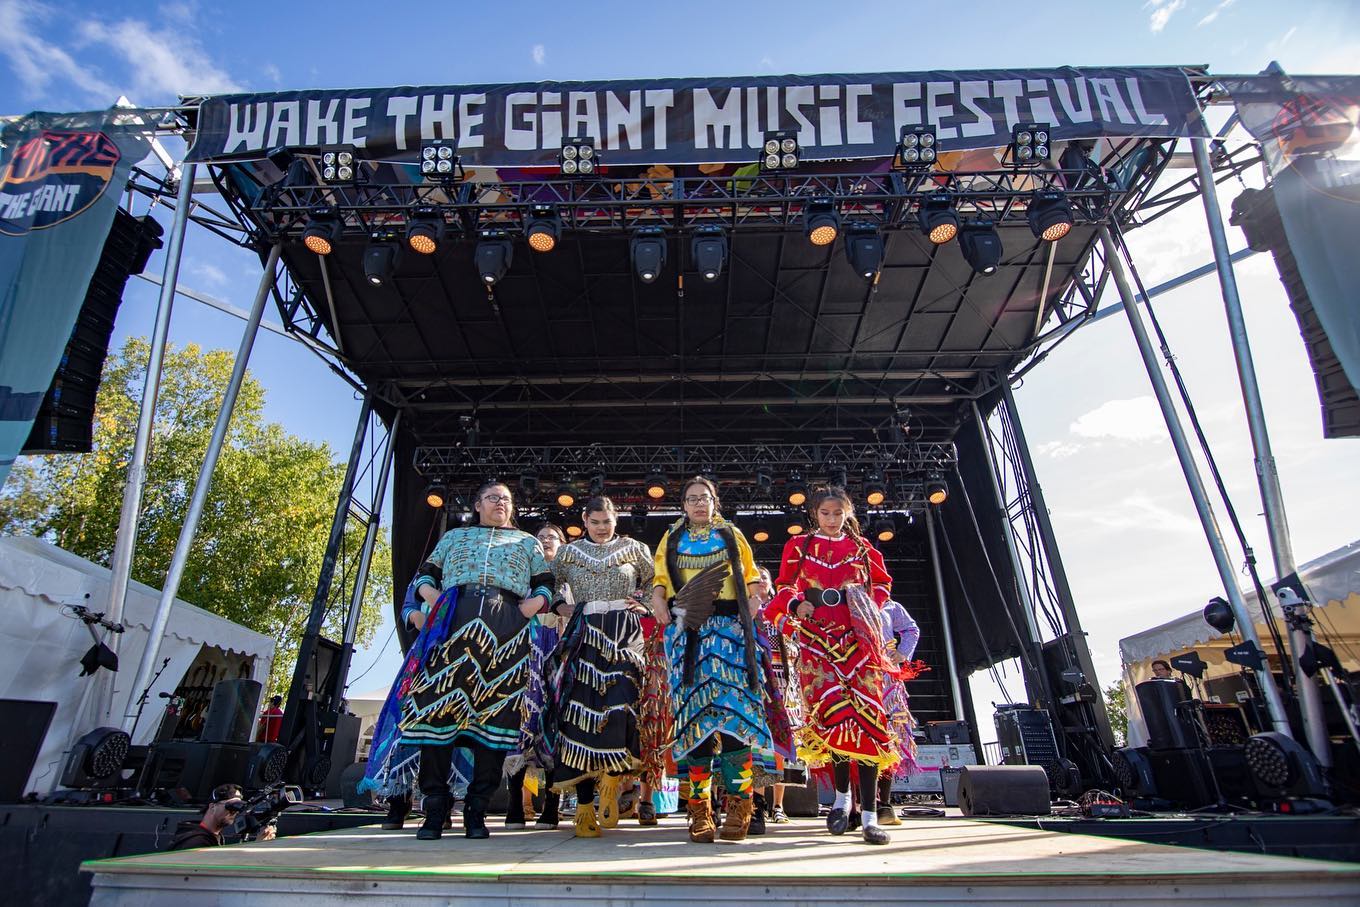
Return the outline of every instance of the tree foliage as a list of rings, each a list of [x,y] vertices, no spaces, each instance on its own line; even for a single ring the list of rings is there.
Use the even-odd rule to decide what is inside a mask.
[[[270,687],[277,692],[286,686],[314,592],[345,468],[326,445],[307,442],[264,420],[265,389],[246,374],[179,590],[179,598],[274,638],[277,645]],[[143,338],[132,338],[108,358],[97,399],[92,453],[26,458],[17,463],[0,497],[0,533],[34,535],[104,566],[111,562],[142,395],[150,344]],[[153,432],[132,577],[155,588],[162,587],[233,366],[233,353],[190,346],[167,349]],[[369,641],[391,596],[390,553],[385,532],[381,532],[373,558],[356,643]],[[339,640],[353,581],[344,568],[354,557],[339,562],[325,626],[328,637]],[[351,520],[345,539],[345,554],[358,554],[363,531]]]
[[[1103,692],[1106,711],[1117,745],[1124,746],[1127,739],[1128,718],[1127,711],[1126,691],[1122,681],[1114,681],[1107,686]]]

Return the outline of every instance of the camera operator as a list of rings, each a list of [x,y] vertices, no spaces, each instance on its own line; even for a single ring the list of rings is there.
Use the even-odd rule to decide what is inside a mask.
[[[168,849],[172,851],[223,844],[223,832],[236,823],[238,818],[248,805],[244,799],[241,787],[234,784],[223,784],[215,788],[200,820],[185,820],[177,825],[176,834]],[[272,821],[259,826],[254,840],[272,840],[276,834]]]

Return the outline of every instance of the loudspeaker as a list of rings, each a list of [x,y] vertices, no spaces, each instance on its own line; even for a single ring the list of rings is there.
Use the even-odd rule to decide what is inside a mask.
[[[358,716],[342,713],[337,719],[335,731],[332,737],[330,750],[331,766],[325,784],[326,797],[331,798],[339,798],[343,796],[342,789],[344,772],[356,762],[361,721]]]
[[[221,681],[214,685],[211,699],[199,738],[202,742],[244,745],[250,741],[262,689],[261,682],[247,679]]]
[[[948,766],[942,766],[939,770],[943,801],[945,807],[957,807],[959,803],[959,791],[962,771],[962,767]]]
[[[1177,708],[1178,704],[1190,700],[1190,690],[1181,680],[1158,678],[1136,684],[1135,691],[1148,731],[1148,745],[1152,750],[1183,749],[1199,746],[1199,741],[1192,725]]]
[[[1056,786],[1066,782],[1050,717],[1046,711],[1025,705],[1004,705],[997,708],[994,717],[1004,765],[1030,765],[1043,767],[1052,785]]]
[[[1195,809],[1216,804],[1219,800],[1212,767],[1207,751],[1200,749],[1178,749],[1174,750],[1149,750],[1148,756],[1159,797],[1186,809]]]
[[[1041,767],[1028,765],[1008,765],[1004,766],[963,766],[959,786],[959,806],[964,816],[1007,815],[1048,815],[1050,811],[1049,787],[1048,776]]]
[[[815,778],[810,778],[806,783],[796,785],[792,784],[785,788],[784,803],[786,813],[790,816],[816,818],[819,814],[819,806],[818,787]]]
[[[251,747],[244,745],[233,745],[195,741],[179,741],[153,745],[149,756],[145,776],[149,789],[186,789],[193,800],[202,802],[208,800],[214,787],[226,783],[249,786]]]
[[[928,743],[943,745],[954,744],[966,744],[970,740],[968,723],[965,721],[950,720],[946,721],[931,721],[926,723],[925,731]]]
[[[340,796],[346,809],[372,809],[378,806],[372,791],[367,791],[361,794],[357,789],[358,784],[362,781],[367,767],[367,761],[353,763],[342,770],[339,775],[339,784]]]
[[[0,699],[0,728],[6,729],[0,737],[0,802],[19,802],[23,795],[52,718],[57,706],[55,702]]]

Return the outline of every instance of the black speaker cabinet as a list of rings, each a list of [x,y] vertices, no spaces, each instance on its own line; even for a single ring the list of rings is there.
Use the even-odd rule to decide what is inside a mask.
[[[233,745],[192,741],[178,741],[154,745],[151,749],[146,770],[146,786],[152,789],[186,789],[192,800],[203,802],[209,799],[214,788],[220,784],[233,783],[247,788],[249,781],[251,747],[244,745]]]
[[[1050,811],[1049,783],[1047,775],[1040,766],[1007,765],[1003,766],[963,766],[960,779],[958,796],[960,809],[965,816],[1013,815],[1048,815]]]
[[[344,772],[351,766],[356,764],[361,719],[357,716],[345,713],[338,716],[330,750],[331,766],[325,785],[327,798],[340,798],[344,796],[342,789]]]
[[[1004,765],[1030,765],[1043,767],[1054,786],[1063,780],[1057,744],[1049,714],[1043,710],[1024,705],[998,705],[994,718]]]
[[[215,684],[200,736],[202,742],[241,745],[249,743],[263,686],[257,681],[246,679],[221,681]]]
[[[0,699],[0,724],[5,730],[0,736],[0,802],[19,802],[26,793],[25,789],[57,706],[56,702]]]
[[[1181,749],[1177,750],[1149,750],[1148,756],[1159,797],[1185,809],[1194,809],[1213,805],[1219,801],[1212,765],[1206,751],[1202,749]]]
[[[1135,691],[1148,731],[1148,746],[1153,750],[1182,749],[1197,746],[1199,742],[1192,726],[1187,720],[1183,710],[1178,713],[1177,704],[1191,700],[1190,691],[1182,681],[1171,679],[1153,679],[1136,684]]]

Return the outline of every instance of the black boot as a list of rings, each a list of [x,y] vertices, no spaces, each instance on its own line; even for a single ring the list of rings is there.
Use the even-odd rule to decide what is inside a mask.
[[[464,814],[465,837],[471,839],[482,839],[489,838],[490,834],[485,822],[485,812],[480,810],[474,811],[470,806]]]
[[[865,843],[876,845],[885,845],[890,843],[890,837],[888,833],[876,824],[869,825],[867,824],[863,826],[862,835]]]
[[[468,785],[464,814],[465,837],[482,840],[491,836],[484,820],[492,796],[499,785],[505,756],[504,752],[476,746],[473,750],[473,777]]]
[[[416,835],[418,840],[437,840],[441,837],[444,824],[449,812],[450,803],[448,796],[428,796],[424,798],[423,807],[425,818]]]
[[[380,827],[385,830],[399,830],[403,828],[412,807],[412,798],[409,794],[392,796],[388,800],[388,812]]]
[[[827,817],[827,828],[830,834],[838,836],[842,835],[846,832],[848,825],[848,814],[846,808],[832,808]]]
[[[766,807],[764,797],[758,793],[753,795],[753,811],[747,832],[748,836],[766,835],[766,821],[765,817]]]
[[[522,769],[508,779],[508,791],[507,812],[504,824],[507,829],[522,829],[526,827],[526,818],[523,803],[524,782],[527,769]]]
[[[543,829],[552,829],[558,827],[560,820],[559,814],[560,794],[549,790],[545,795],[543,810],[534,826]]]

